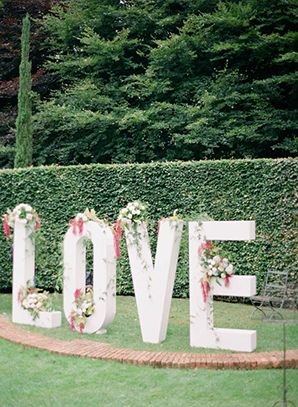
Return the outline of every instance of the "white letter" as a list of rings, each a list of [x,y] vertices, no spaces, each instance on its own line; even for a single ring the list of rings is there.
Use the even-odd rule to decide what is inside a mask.
[[[155,262],[155,267],[153,265],[149,239],[147,228],[145,223],[139,224],[127,225],[125,232],[136,300],[143,341],[151,343],[159,343],[165,339],[166,335],[172,295],[175,277],[181,237],[183,225],[183,221],[177,221],[165,220],[160,222],[160,227]]]
[[[226,221],[215,222],[202,222],[202,226],[197,222],[189,222],[189,247],[190,287],[190,345],[194,347],[215,348],[252,352],[256,347],[256,332],[251,330],[214,328],[213,323],[213,295],[249,297],[256,294],[256,276],[233,276],[230,280],[229,286],[220,285],[213,281],[211,285],[211,290],[205,304],[204,300],[201,285],[202,270],[201,261],[198,251],[204,240],[250,240],[255,238],[255,223],[252,221]]]
[[[104,330],[114,319],[116,310],[115,282],[116,274],[116,264],[114,250],[113,235],[111,230],[108,226],[92,221],[86,221],[84,225],[82,233],[73,234],[73,229],[70,227],[64,238],[64,286],[63,290],[64,300],[64,313],[69,322],[73,304],[75,291],[79,289],[85,292],[86,280],[86,250],[84,244],[84,239],[90,239],[93,244],[93,299],[95,306],[95,310],[93,314],[87,318],[86,324],[83,330],[84,333],[93,333],[100,330]]]
[[[35,320],[30,313],[22,307],[19,297],[22,289],[26,289],[28,282],[34,282],[35,266],[35,249],[33,237],[29,235],[33,233],[31,229],[25,226],[27,225],[18,219],[16,219],[14,225],[13,262],[13,292],[12,315],[12,322],[17,323],[38,326],[38,327],[51,328],[59,327],[61,324],[61,312],[57,311],[40,311],[38,316]]]

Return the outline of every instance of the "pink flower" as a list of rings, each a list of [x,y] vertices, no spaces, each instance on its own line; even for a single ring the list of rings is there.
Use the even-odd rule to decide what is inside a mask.
[[[228,287],[229,287],[230,281],[230,277],[231,279],[232,275],[226,274],[225,281],[225,286]]]
[[[77,223],[75,219],[71,219],[73,220],[70,220],[70,224],[72,227],[72,231],[75,236],[76,234],[76,229]]]
[[[11,233],[10,232],[10,228],[8,224],[8,216],[6,213],[2,219],[2,224],[4,233],[6,237],[10,237]]]
[[[208,250],[212,248],[213,245],[212,242],[205,242],[201,244],[198,249],[198,254],[201,256],[204,250]]]
[[[38,230],[41,226],[41,224],[39,216],[36,214],[35,215],[36,217],[35,230]]]
[[[19,305],[20,303],[21,305],[22,293],[22,289],[20,288],[18,292],[18,297],[17,297]]]
[[[84,327],[84,323],[81,322],[79,325],[80,334],[81,333],[83,333]]]
[[[115,226],[115,230],[116,234],[118,240],[121,240],[122,238],[122,234],[121,221],[119,220],[117,220],[114,225]]]
[[[80,236],[83,232],[84,223],[82,218],[80,218],[77,223],[79,231]]]
[[[203,298],[205,303],[207,302],[208,295],[210,291],[210,286],[208,281],[203,281],[201,278],[201,286],[203,294]]]
[[[70,321],[69,325],[71,330],[74,331],[75,329],[75,320],[74,316],[72,316],[70,317]]]
[[[81,289],[77,288],[79,289],[76,289],[74,293],[75,301],[77,301],[81,294]]]
[[[119,258],[121,254],[120,251],[118,236],[115,234],[113,234],[114,241],[114,245],[116,258]]]

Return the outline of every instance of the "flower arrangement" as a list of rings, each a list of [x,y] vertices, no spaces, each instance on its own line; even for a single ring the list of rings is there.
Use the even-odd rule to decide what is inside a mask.
[[[76,289],[74,293],[74,300],[70,317],[70,330],[74,330],[77,326],[82,334],[85,327],[88,318],[94,313],[95,309],[95,304],[93,298],[93,292],[92,288],[88,287],[85,292],[80,289]]]
[[[78,233],[80,235],[83,233],[84,223],[88,221],[89,219],[86,213],[78,213],[74,218],[70,220],[70,224],[72,227],[72,231],[75,236]]]
[[[52,311],[52,303],[49,297],[49,293],[33,286],[33,284],[28,283],[26,287],[21,287],[18,293],[18,301],[22,308],[28,311],[31,315],[34,320],[38,318],[41,311]]]
[[[203,271],[203,275],[201,279],[201,286],[203,293],[204,302],[206,302],[210,291],[211,283],[211,279],[215,278],[217,283],[220,284],[224,281],[225,286],[229,286],[230,280],[233,274],[233,266],[226,257],[221,254],[221,249],[217,247],[211,242],[204,242],[198,249],[198,254],[201,259],[201,264]]]
[[[27,204],[21,203],[15,207],[12,212],[8,207],[6,214],[2,217],[2,223],[5,236],[9,237],[11,236],[11,232],[10,228],[14,227],[16,221],[24,224],[26,228],[30,229],[33,232],[40,228],[40,219],[38,213],[31,206]]]
[[[127,225],[128,224],[135,224],[143,222],[146,218],[147,213],[146,206],[146,205],[139,201],[135,201],[128,203],[126,207],[121,209],[119,213],[118,220],[123,226]]]

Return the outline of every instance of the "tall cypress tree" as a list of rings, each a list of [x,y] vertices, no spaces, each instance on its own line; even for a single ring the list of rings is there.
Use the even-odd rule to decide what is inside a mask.
[[[29,61],[30,41],[30,22],[28,14],[23,19],[21,42],[21,61],[19,71],[19,81],[18,104],[18,114],[16,122],[16,152],[14,166],[17,167],[24,167],[32,165],[32,113],[31,90],[31,62]]]

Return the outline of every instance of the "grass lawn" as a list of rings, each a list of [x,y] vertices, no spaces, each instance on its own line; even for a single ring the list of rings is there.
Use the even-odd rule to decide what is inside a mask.
[[[167,337],[165,341],[159,345],[145,344],[142,342],[135,301],[134,297],[117,297],[117,313],[114,321],[110,326],[106,335],[84,335],[84,339],[94,340],[109,343],[117,347],[124,347],[134,349],[163,351],[204,352],[226,352],[220,350],[196,348],[190,348],[189,343],[189,302],[185,299],[173,299],[172,304]],[[257,351],[281,350],[283,345],[282,340],[282,325],[278,323],[266,322],[259,320],[251,320],[251,315],[253,307],[249,305],[220,302],[214,302],[215,314],[215,327],[257,329]],[[83,338],[79,333],[70,331],[66,320],[63,316],[63,324],[60,328],[48,330],[24,325],[24,329],[50,336],[62,339],[72,339]],[[284,315],[286,319],[296,320],[297,324],[291,324],[287,326],[287,349],[298,348],[298,312],[290,311],[284,311]],[[6,313],[10,318],[11,314],[11,295],[7,294],[0,294],[0,313]],[[62,295],[54,294],[55,309],[62,310]]]
[[[21,346],[0,340],[0,407],[96,407],[100,406],[127,407],[153,406],[158,407],[193,407],[197,406],[212,407],[259,407],[270,406],[282,397],[282,370],[269,369],[271,370],[240,371],[226,370],[220,371],[200,370],[157,369],[149,367],[140,367],[112,362],[106,362],[55,355],[33,349],[25,349]],[[290,387],[288,398],[294,401],[298,401],[298,370],[287,370],[287,376]]]
[[[158,407],[193,407],[197,406],[212,407],[257,407],[272,406],[275,401],[282,399],[282,387],[283,371],[278,369],[258,370],[217,370],[158,369],[150,367],[141,367],[110,362],[56,355],[34,349],[29,349],[0,339],[0,407],[77,407],[96,407],[100,406],[127,407],[151,406]],[[108,342],[116,346],[143,349],[205,352],[210,350],[189,348],[188,301],[173,299],[167,340],[159,345],[142,344],[136,311],[135,301],[133,297],[117,297],[117,315],[106,335],[84,335],[84,339],[98,340]],[[258,341],[258,350],[282,349],[282,326],[278,324],[250,320],[252,306],[217,302],[215,306],[215,320],[217,326],[257,329]],[[69,330],[64,317],[62,328],[47,330],[25,326],[24,329],[63,339],[74,339],[82,336]],[[298,398],[298,370],[288,369],[287,376],[289,387],[288,399],[296,402]],[[298,331],[297,324],[287,326],[287,348],[297,348]],[[11,316],[11,295],[0,294],[0,313]],[[56,309],[62,309],[62,295],[55,295]],[[290,319],[297,319],[297,313],[285,310],[285,316]]]

